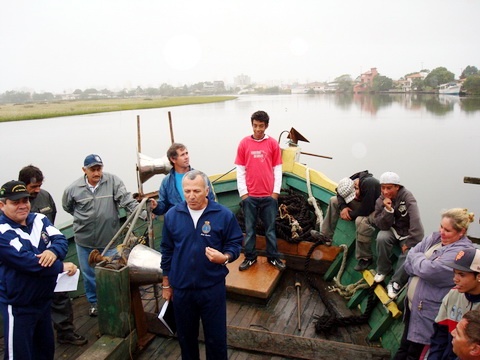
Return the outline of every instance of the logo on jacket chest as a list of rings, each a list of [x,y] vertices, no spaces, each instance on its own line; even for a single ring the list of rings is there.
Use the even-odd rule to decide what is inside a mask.
[[[407,215],[407,207],[405,201],[401,201],[398,207],[398,211],[399,211],[401,216],[404,217]]]
[[[41,234],[40,239],[41,237],[41,239],[44,244],[44,245],[48,245],[50,241],[48,233],[44,231],[42,231]]]
[[[205,221],[205,222],[202,226],[201,231],[202,229],[202,235],[206,236],[210,236],[208,235],[211,230],[211,228],[210,221]]]

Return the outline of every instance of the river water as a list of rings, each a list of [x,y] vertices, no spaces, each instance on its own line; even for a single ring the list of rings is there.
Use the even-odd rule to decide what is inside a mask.
[[[140,116],[141,151],[152,158],[163,157],[171,141],[168,116],[170,110],[173,124],[174,140],[188,145],[192,166],[209,174],[219,174],[232,170],[237,145],[241,138],[251,133],[250,114],[257,110],[267,110],[271,119],[267,133],[280,141],[280,147],[286,147],[286,131],[293,127],[310,142],[300,142],[303,152],[333,157],[329,159],[303,155],[300,160],[309,166],[318,169],[335,181],[367,168],[378,178],[385,171],[398,172],[402,182],[417,198],[426,234],[437,229],[441,211],[453,207],[464,207],[475,213],[475,222],[470,226],[469,234],[480,238],[480,186],[462,183],[464,176],[480,177],[480,99],[463,99],[455,96],[415,95],[338,96],[333,95],[289,95],[243,96],[229,102],[145,110],[138,110],[28,121],[0,123],[2,138],[1,183],[17,178],[19,169],[31,163],[41,168],[46,178],[43,187],[53,195],[59,209],[56,223],[62,223],[72,218],[60,208],[63,189],[82,174],[83,159],[90,153],[97,153],[104,159],[104,171],[119,175],[132,193],[138,190],[136,176],[137,146],[137,116]],[[156,175],[142,185],[145,192],[157,190],[164,175]]]

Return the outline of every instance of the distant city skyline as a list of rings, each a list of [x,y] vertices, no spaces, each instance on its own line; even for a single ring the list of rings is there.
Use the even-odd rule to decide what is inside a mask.
[[[36,92],[60,93],[77,89],[113,89],[157,87],[164,83],[174,86],[190,85],[206,81],[224,81],[227,85],[233,83],[235,77],[245,73],[255,83],[266,84],[328,82],[346,73],[354,78],[376,66],[380,74],[396,80],[408,73],[444,66],[458,78],[467,65],[480,67],[480,50],[477,44],[477,15],[480,11],[480,2],[471,0],[436,0],[385,2],[380,0],[325,2],[310,0],[289,1],[285,0],[234,0],[227,2],[219,0],[180,0],[173,2],[150,0],[135,1],[123,0],[74,0],[66,2],[55,0],[20,0],[3,4],[0,14],[0,45],[3,51],[0,60],[0,93],[13,90],[32,89]]]

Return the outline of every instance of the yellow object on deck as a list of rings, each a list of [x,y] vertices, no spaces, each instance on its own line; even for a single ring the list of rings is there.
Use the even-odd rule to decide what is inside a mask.
[[[377,284],[375,288],[374,292],[379,299],[382,303],[391,313],[393,318],[397,318],[401,316],[402,312],[398,309],[397,305],[394,300],[390,299],[385,289],[381,284]],[[371,286],[375,283],[374,280],[374,275],[368,270],[363,270],[363,276],[366,282]]]

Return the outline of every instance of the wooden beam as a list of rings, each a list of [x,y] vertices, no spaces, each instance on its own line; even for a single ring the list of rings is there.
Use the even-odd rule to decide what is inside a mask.
[[[479,185],[480,183],[480,178],[476,177],[464,177],[464,183],[476,184]]]
[[[227,328],[227,340],[229,346],[238,349],[249,351],[257,351],[283,357],[291,357],[294,353],[296,358],[325,360],[329,359],[344,360],[360,359],[365,360],[385,360],[390,359],[390,352],[386,349],[379,347],[357,345],[315,338],[308,338],[299,336],[282,334],[263,330],[244,328],[228,325]],[[158,319],[156,314],[147,313],[147,317],[149,325],[149,331],[165,336],[172,337]],[[203,333],[200,328],[199,340],[204,341]]]
[[[127,337],[121,338],[108,335],[104,335],[101,337],[80,356],[76,359],[81,360],[127,360],[131,358],[130,354],[134,352],[137,339],[136,331],[134,329]]]
[[[261,330],[240,328],[241,327],[227,326],[228,345],[232,347],[250,351],[258,351],[284,357],[290,357],[294,353],[296,358],[307,359],[315,359],[320,360],[335,359],[339,360],[344,359],[348,360],[355,359],[369,360],[390,359],[390,351],[379,347],[371,347],[313,338],[308,338],[292,335],[288,335]]]

